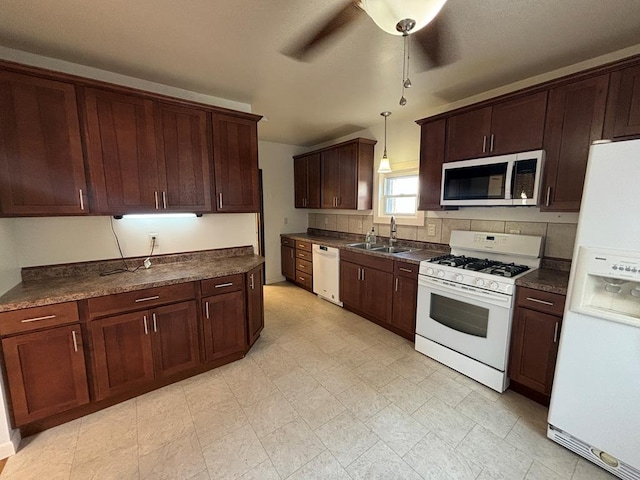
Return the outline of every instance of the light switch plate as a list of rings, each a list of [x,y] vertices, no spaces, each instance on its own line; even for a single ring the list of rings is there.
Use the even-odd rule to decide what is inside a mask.
[[[435,236],[436,234],[436,228],[435,224],[428,224],[427,229],[427,235],[430,236]]]

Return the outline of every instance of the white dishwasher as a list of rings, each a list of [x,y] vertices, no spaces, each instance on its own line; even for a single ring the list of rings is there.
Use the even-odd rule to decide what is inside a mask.
[[[339,249],[317,244],[313,244],[312,248],[313,262],[313,292],[322,298],[343,307],[343,303],[340,300],[339,290],[340,290],[340,265]]]

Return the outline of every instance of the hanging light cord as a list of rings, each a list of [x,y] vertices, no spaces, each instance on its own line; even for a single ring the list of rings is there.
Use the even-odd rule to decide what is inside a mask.
[[[383,158],[387,158],[387,121],[388,115],[385,115],[384,118],[385,123],[384,136],[384,151]]]
[[[405,34],[403,40],[403,57],[402,80],[402,91],[401,98],[399,104],[402,106],[406,105],[407,101],[404,95],[405,93],[405,88],[411,88],[411,83],[409,79],[409,51],[408,36],[409,35]]]

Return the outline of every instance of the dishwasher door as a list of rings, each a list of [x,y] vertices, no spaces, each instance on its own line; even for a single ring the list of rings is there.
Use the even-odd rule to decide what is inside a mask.
[[[340,306],[343,306],[339,296],[340,286],[340,268],[339,249],[317,244],[313,244],[312,250],[313,258],[313,292],[324,299]]]

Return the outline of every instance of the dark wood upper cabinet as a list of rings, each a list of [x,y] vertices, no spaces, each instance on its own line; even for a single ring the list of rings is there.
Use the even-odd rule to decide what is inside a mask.
[[[295,208],[321,208],[320,177],[320,153],[294,157],[294,190]]]
[[[194,300],[166,306],[159,307],[151,311],[152,343],[156,378],[169,376],[197,366],[200,362],[198,343],[196,302]]]
[[[210,157],[208,135],[209,130],[208,113],[202,110],[159,102],[154,105],[155,121],[156,149],[159,168],[161,199],[163,209],[170,211],[210,212],[212,208],[211,200]]]
[[[438,210],[442,209],[440,204],[442,173],[442,166],[444,161],[445,147],[446,119],[442,119],[431,122],[421,124],[420,150],[419,185],[419,210]]]
[[[213,143],[215,200],[217,212],[259,212],[258,150],[257,129],[257,121],[236,116],[213,113]]]
[[[93,195],[92,210],[97,213],[116,214],[157,211],[160,207],[162,201],[158,177],[158,165],[156,159],[153,106],[153,102],[142,97],[131,95],[124,95],[87,87],[84,91],[84,114],[87,161],[89,177]]]
[[[602,138],[609,79],[609,73],[568,84],[550,90],[544,145],[546,156],[544,172],[543,194],[541,211],[579,211],[589,151],[592,142]]]
[[[245,282],[247,291],[247,307],[248,345],[251,346],[257,341],[264,326],[264,310],[263,283],[264,266],[260,265],[247,273]]]
[[[611,75],[608,101],[605,125],[604,138],[613,139],[629,137],[636,137],[640,136],[640,65],[613,72]]]
[[[71,325],[30,333],[23,334],[3,339],[2,344],[15,427],[19,427],[55,414],[86,404],[90,401],[80,325]]]
[[[75,88],[72,84],[0,70],[0,204],[2,213],[6,215],[72,215],[88,213],[89,207],[77,110]]]
[[[455,161],[459,160],[541,149],[542,147],[547,99],[547,92],[543,91],[499,103],[452,116],[447,120],[447,145],[445,161]]]

